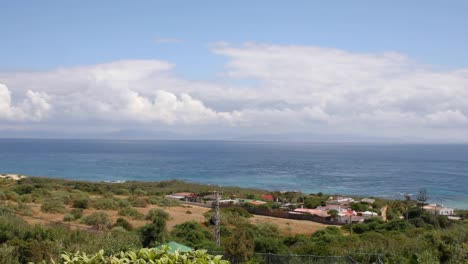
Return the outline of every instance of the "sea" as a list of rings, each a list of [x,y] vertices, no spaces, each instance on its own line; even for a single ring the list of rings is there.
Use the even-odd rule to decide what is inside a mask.
[[[0,139],[0,173],[14,173],[27,175],[90,181],[158,181],[176,179],[192,182],[225,186],[249,187],[275,191],[300,191],[306,193],[319,193],[402,199],[404,194],[411,194],[415,199],[420,188],[426,188],[429,202],[462,209],[468,209],[468,145],[420,144],[385,144],[266,142],[220,141],[170,141],[102,140]]]

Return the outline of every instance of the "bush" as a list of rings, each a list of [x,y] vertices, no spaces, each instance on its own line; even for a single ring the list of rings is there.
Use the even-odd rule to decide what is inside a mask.
[[[146,199],[138,198],[136,199],[135,199],[130,203],[135,207],[140,207],[142,208],[147,207],[147,203]]]
[[[141,196],[146,196],[147,194],[147,192],[139,188],[138,188],[134,190],[133,193],[134,195]]]
[[[93,200],[93,207],[99,210],[115,210],[119,208],[119,206],[117,202],[112,198],[101,198],[103,199],[99,199]]]
[[[65,204],[69,204],[71,201],[71,196],[69,192],[67,191],[56,191],[58,192],[53,192],[51,196],[53,200],[54,199],[56,200],[60,200]]]
[[[170,214],[162,209],[158,209],[160,208],[156,209],[152,209],[146,214],[145,219],[154,222],[156,219],[161,218],[167,220],[171,219],[170,218]]]
[[[81,198],[76,198],[72,200],[72,207],[75,208],[87,209],[89,206],[89,199],[85,197],[79,197]]]
[[[18,253],[15,247],[4,244],[3,244],[1,245],[0,246],[0,263],[5,264],[17,264],[19,258]]]
[[[66,213],[63,218],[63,221],[67,222],[74,221],[75,219],[74,215],[73,215],[70,213]]]
[[[139,220],[144,218],[144,215],[137,210],[131,207],[127,207],[120,209],[118,213],[121,216],[127,216],[133,218],[131,219]]]
[[[174,199],[170,199],[164,198],[163,199],[159,199],[159,201],[155,204],[162,207],[172,207],[179,206],[181,205],[180,201]]]
[[[5,196],[6,200],[15,201],[17,201],[19,199],[20,195],[15,192],[11,191],[7,191],[6,193],[5,191]]]
[[[29,184],[20,184],[22,185],[17,185],[14,189],[15,192],[20,195],[29,194],[33,192],[35,188],[34,187],[33,185]]]
[[[119,188],[114,190],[113,189],[113,193],[116,195],[129,195],[130,193],[131,192],[127,189],[123,188]]]
[[[115,221],[117,222],[113,225],[114,229],[116,227],[120,227],[126,229],[124,230],[132,231],[133,229],[133,227],[130,222],[129,223],[126,219],[122,218],[119,218]]]
[[[247,218],[251,218],[253,215],[248,212],[248,211],[243,208],[239,207],[229,207],[227,208],[222,208],[221,211],[229,215],[233,216],[237,216]]]
[[[63,201],[58,199],[50,199],[44,201],[41,206],[41,211],[48,213],[64,213],[65,211],[65,207]]]
[[[83,209],[79,208],[75,208],[71,210],[70,212],[71,216],[72,214],[75,220],[76,220],[80,219],[83,215]]]
[[[191,247],[200,248],[207,241],[213,240],[213,236],[211,232],[210,232],[202,225],[195,221],[186,222],[181,224],[176,225],[171,232],[172,237],[177,241]]]
[[[111,227],[111,223],[109,217],[106,213],[102,212],[94,212],[93,214],[83,217],[81,221],[83,224],[90,225],[97,229],[106,229]]]

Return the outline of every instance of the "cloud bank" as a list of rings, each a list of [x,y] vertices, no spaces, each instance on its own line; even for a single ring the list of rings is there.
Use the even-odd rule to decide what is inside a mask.
[[[339,134],[359,138],[376,138],[412,141],[468,141],[468,69],[441,70],[429,65],[422,65],[399,53],[366,54],[326,48],[305,46],[285,46],[250,43],[238,46],[221,43],[211,47],[214,53],[228,59],[226,64],[214,81],[186,80],[173,74],[173,65],[168,62],[157,60],[122,60],[103,64],[60,69],[38,72],[0,72],[0,127],[39,127],[58,130],[65,126],[79,128],[92,127],[97,131],[117,130],[132,127],[139,129],[182,131],[186,133],[225,134],[227,139],[253,134],[301,134],[305,140],[317,140],[317,135],[330,135],[340,142]]]

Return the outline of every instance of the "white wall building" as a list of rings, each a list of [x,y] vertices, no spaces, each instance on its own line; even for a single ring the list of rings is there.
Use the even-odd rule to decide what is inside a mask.
[[[425,206],[422,208],[434,214],[439,215],[447,215],[445,216],[453,215],[454,213],[454,209],[452,208],[445,207],[441,205],[434,204],[430,204]]]

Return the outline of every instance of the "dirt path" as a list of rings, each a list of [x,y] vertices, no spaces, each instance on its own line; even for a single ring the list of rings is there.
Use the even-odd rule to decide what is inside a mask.
[[[387,205],[382,208],[381,209],[381,215],[383,220],[386,221],[387,221],[387,215],[388,205]]]

